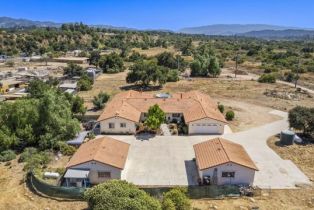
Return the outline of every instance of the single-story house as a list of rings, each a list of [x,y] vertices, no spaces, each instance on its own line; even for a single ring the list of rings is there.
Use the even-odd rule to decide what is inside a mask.
[[[77,82],[75,81],[67,81],[59,85],[59,89],[60,89],[65,92],[67,92],[71,94],[73,94],[77,92]]]
[[[196,163],[200,179],[202,183],[217,185],[241,184],[248,185],[252,185],[254,180],[255,173],[258,169],[257,167],[243,147],[239,144],[220,138],[215,138],[215,139],[207,141],[197,144],[193,146],[195,151]]]
[[[228,123],[218,109],[217,103],[212,100],[209,96],[198,91],[191,91],[183,93],[176,93],[171,95],[167,94],[155,94],[130,90],[128,91],[117,94],[106,106],[103,112],[99,117],[97,121],[100,122],[101,132],[103,133],[118,134],[136,134],[137,124],[145,121],[149,108],[157,103],[166,114],[166,122],[178,122],[183,121],[188,127],[188,134],[224,134],[224,126]]]
[[[130,145],[121,141],[108,137],[100,137],[82,144],[71,158],[66,167],[67,170],[64,176],[66,186],[85,186],[91,184],[98,184],[107,180],[112,179],[121,179],[121,174],[124,168],[127,158]]]

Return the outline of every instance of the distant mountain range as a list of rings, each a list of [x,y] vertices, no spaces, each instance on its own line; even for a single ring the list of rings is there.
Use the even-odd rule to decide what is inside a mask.
[[[184,28],[179,30],[180,33],[195,34],[215,35],[228,36],[240,36],[260,38],[269,39],[275,39],[290,38],[294,37],[298,38],[303,37],[314,37],[314,29],[303,28],[272,25],[260,24],[217,24],[215,25],[210,25],[206,26],[194,27]]]
[[[63,24],[49,21],[35,21],[24,19],[18,19],[7,17],[0,17],[0,28],[13,28],[32,27],[32,26],[39,27],[59,27]]]
[[[148,30],[151,31],[176,32],[178,33],[193,34],[215,35],[220,36],[240,36],[270,39],[296,38],[300,38],[307,37],[314,38],[314,29],[303,28],[272,25],[260,24],[217,24],[211,25],[197,27],[193,27],[183,28],[177,31],[173,31],[161,29],[155,30]],[[34,21],[26,19],[18,19],[7,17],[0,17],[0,28],[16,28],[39,27],[60,27],[63,23],[57,23],[50,21]],[[139,29],[124,27],[119,27],[108,25],[89,25],[92,27],[105,28],[109,29],[124,30],[137,30]]]
[[[180,29],[179,32],[184,33],[191,34],[195,34],[216,35],[221,35],[226,36],[240,34],[249,32],[254,31],[275,30],[281,30],[296,29],[300,29],[302,28],[292,27],[278,26],[274,25],[256,24],[214,24],[216,25],[211,25],[196,27],[192,27]]]

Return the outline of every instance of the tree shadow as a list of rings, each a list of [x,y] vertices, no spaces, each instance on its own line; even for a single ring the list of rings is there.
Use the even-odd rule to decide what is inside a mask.
[[[194,160],[187,160],[183,161],[185,162],[185,168],[187,176],[188,184],[189,186],[193,186],[198,185],[198,179],[199,177],[196,164]]]
[[[157,134],[146,133],[143,133],[135,135],[136,140],[145,141],[149,141],[150,139],[155,137],[156,135]]]
[[[144,86],[132,84],[133,85],[129,85],[121,86],[120,89],[123,90],[129,90],[144,91],[152,91],[161,90],[162,87],[160,86]]]

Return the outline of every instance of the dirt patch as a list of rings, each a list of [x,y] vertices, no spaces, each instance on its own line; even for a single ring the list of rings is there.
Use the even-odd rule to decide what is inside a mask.
[[[300,105],[309,107],[313,107],[313,98],[306,97],[301,99],[297,101],[293,100],[287,100],[269,97],[265,96],[264,93],[266,89],[273,89],[290,91],[294,91],[294,88],[286,85],[277,83],[273,84],[269,84],[259,83],[255,81],[251,80],[235,80],[232,78],[193,78],[190,80],[181,80],[175,83],[167,83],[163,89],[166,92],[185,92],[191,90],[199,90],[203,92],[208,94],[215,99],[216,98],[223,98],[231,100],[244,102],[251,103],[256,105],[268,107],[284,111],[286,111],[296,106],[296,105]]]
[[[169,52],[174,53],[177,51],[172,47],[165,48],[159,47],[153,47],[155,48],[150,48],[146,50],[145,50],[138,48],[133,48],[132,50],[141,54],[145,55],[149,57],[151,57],[155,56],[164,52]]]
[[[233,121],[229,121],[229,125],[233,132],[236,132],[250,129],[251,128],[264,125],[281,119],[281,117],[268,113],[273,109],[266,107],[260,106],[249,103],[234,100],[230,100],[223,98],[217,98],[219,97],[215,98],[219,103],[224,104],[225,108],[225,113],[229,110],[233,110],[235,114],[235,117]]]
[[[296,144],[285,146],[287,145],[281,145],[278,137],[271,137],[267,142],[268,146],[274,150],[282,159],[287,159],[292,161],[311,179],[309,180],[314,180],[314,144],[312,143],[307,142],[302,144]]]
[[[23,164],[19,164],[16,160],[12,160],[10,166],[5,166],[5,163],[0,163],[0,184],[1,188],[0,193],[0,209],[13,210],[19,209],[20,210],[24,210],[35,209],[33,210],[42,209],[48,209],[52,210],[65,209],[74,210],[79,209],[83,209],[87,208],[86,202],[71,201],[67,201],[52,199],[45,198],[37,195],[29,191],[24,181],[24,177],[25,173],[22,169],[23,169]]]

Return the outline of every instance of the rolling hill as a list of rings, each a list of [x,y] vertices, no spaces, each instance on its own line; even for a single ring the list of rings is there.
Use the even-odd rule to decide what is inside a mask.
[[[222,35],[227,36],[232,35],[241,34],[253,31],[258,31],[271,30],[275,31],[276,30],[301,29],[300,28],[294,27],[289,27],[272,25],[260,24],[214,24],[216,25],[211,25],[196,27],[192,27],[180,29],[178,32],[182,33],[193,34],[217,35]]]

